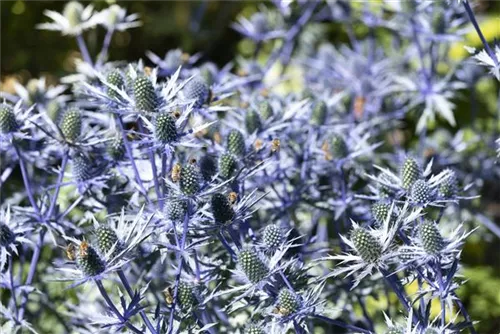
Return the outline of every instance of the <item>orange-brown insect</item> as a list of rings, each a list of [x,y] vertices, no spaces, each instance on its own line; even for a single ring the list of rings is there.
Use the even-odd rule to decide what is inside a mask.
[[[88,254],[88,248],[89,246],[87,241],[82,241],[80,244],[79,249],[79,253],[80,257],[86,257]]]
[[[196,164],[197,162],[196,158],[191,158],[189,161],[190,164]]]
[[[170,305],[171,304],[173,303],[174,299],[174,292],[173,290],[170,286],[166,288],[163,291],[165,298],[166,303]]]
[[[181,115],[181,112],[178,110],[175,111],[171,114],[177,119],[179,119]]]
[[[150,74],[151,76],[152,69],[151,67],[144,67],[144,73],[149,76]]]
[[[180,180],[181,168],[182,168],[180,164],[178,163],[176,163],[173,167],[171,173],[171,178],[173,182],[177,182]]]
[[[260,139],[256,139],[254,143],[254,147],[256,151],[258,151],[262,149],[263,145],[263,141]]]
[[[241,101],[240,103],[240,107],[242,108],[246,108],[249,107],[249,103],[246,101]]]
[[[333,157],[329,150],[329,146],[327,142],[328,141],[324,141],[321,148],[324,154],[325,159],[329,161],[333,159]]]
[[[189,61],[190,55],[187,53],[182,53],[181,59],[183,63],[184,62],[185,63]]]
[[[67,258],[71,261],[74,261],[76,258],[76,252],[75,245],[72,243],[70,243],[65,249],[66,254]]]
[[[228,199],[231,204],[233,204],[237,201],[238,197],[238,194],[235,192],[230,192],[228,196]]]
[[[356,119],[356,120],[360,120],[363,116],[364,112],[366,99],[362,96],[357,96],[355,99],[353,109],[354,107],[354,115]]]
[[[280,149],[281,142],[280,141],[278,138],[274,138],[272,141],[271,146],[271,152],[274,153],[279,151]]]
[[[215,132],[213,136],[213,140],[217,143],[220,144],[222,141],[222,137],[219,132]]]

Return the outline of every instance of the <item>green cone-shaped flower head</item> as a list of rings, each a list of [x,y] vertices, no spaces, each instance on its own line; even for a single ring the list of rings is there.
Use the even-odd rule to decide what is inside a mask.
[[[273,112],[274,113],[271,105],[268,101],[264,101],[259,103],[258,108],[260,114],[263,119],[266,120],[273,116]]]
[[[402,183],[403,189],[410,189],[413,184],[422,177],[422,171],[420,166],[416,160],[412,157],[408,157],[403,163],[401,167],[400,176]]]
[[[107,78],[106,78],[108,83],[113,85],[117,87],[119,89],[123,89],[124,85],[125,87],[125,82],[124,78],[122,74],[119,70],[116,69],[107,74]],[[109,97],[117,99],[121,96],[113,89],[109,87],[107,87],[107,93]]]
[[[180,281],[178,287],[177,295],[177,299],[182,309],[187,309],[191,307],[195,304],[196,300],[193,289],[193,286],[189,283],[184,281]]]
[[[453,170],[447,169],[447,173],[448,171],[449,177],[442,182],[439,187],[439,194],[445,198],[450,198],[454,197],[457,193],[458,189],[458,184],[456,174]]]
[[[105,270],[105,264],[99,255],[93,247],[85,241],[82,241],[79,247],[77,258],[77,265],[84,274],[88,276],[97,276]]]
[[[418,203],[427,203],[431,201],[433,196],[431,188],[429,186],[425,180],[419,180],[415,181],[411,188],[411,198],[413,202]]]
[[[295,313],[299,309],[300,305],[300,301],[297,295],[293,292],[287,288],[284,288],[279,291],[277,302],[277,307],[281,315],[286,316]]]
[[[256,111],[252,110],[248,110],[245,116],[245,123],[246,129],[248,133],[253,133],[261,128],[262,125],[259,114]]]
[[[228,152],[234,155],[239,157],[244,156],[244,155],[246,151],[245,139],[243,135],[240,131],[236,130],[232,130],[229,134],[227,138],[227,148]]]
[[[13,110],[12,107],[6,104],[0,104],[0,133],[6,134],[11,133],[17,130],[18,128],[18,124]]]
[[[225,153],[220,156],[219,163],[219,172],[220,176],[224,179],[228,179],[234,176],[235,173],[238,167],[238,163],[236,159],[233,155],[229,153]]]
[[[120,134],[115,134],[111,139],[107,144],[107,145],[106,149],[109,156],[111,158],[115,161],[119,161],[123,159],[126,150],[124,144],[123,138]]]
[[[176,124],[174,117],[169,113],[163,112],[156,116],[154,132],[156,140],[163,144],[168,144],[176,140],[178,136]]]
[[[64,112],[61,118],[59,125],[59,127],[65,139],[73,143],[81,134],[82,128],[82,118],[80,110],[76,109],[69,109]]]
[[[151,112],[155,112],[157,105],[157,99],[155,89],[151,80],[147,77],[143,75],[138,75],[133,84],[133,92],[135,100],[136,108],[138,111]]]
[[[257,283],[264,279],[268,272],[268,268],[255,250],[251,249],[244,249],[239,252],[238,257],[238,263],[241,269],[245,274],[248,280],[253,283]]]
[[[364,228],[360,227],[357,227],[352,230],[351,235],[351,239],[359,256],[367,263],[373,263],[377,262],[380,258],[382,254],[382,246],[379,240],[374,236],[370,232]]]
[[[336,134],[332,136],[331,144],[332,146],[332,156],[337,159],[345,158],[348,154],[348,148],[346,143],[344,139],[341,135]]]
[[[324,125],[326,120],[327,112],[327,106],[325,102],[323,101],[320,101],[316,102],[313,108],[311,120],[312,124],[317,125]]]
[[[197,168],[194,164],[188,164],[183,166],[181,170],[180,179],[180,188],[183,193],[187,195],[193,195],[199,191],[200,187],[200,181],[199,172]]]
[[[183,221],[187,212],[188,206],[187,201],[183,199],[171,199],[167,204],[165,211],[167,218],[171,220],[171,221],[178,222]]]
[[[92,178],[92,164],[90,160],[84,155],[80,154],[75,154],[72,158],[72,170],[73,178],[78,182],[83,182],[88,180]]]
[[[183,91],[186,99],[190,100],[194,100],[194,108],[200,108],[205,104],[209,102],[210,94],[210,89],[204,80],[200,77],[195,77],[188,82],[184,87]]]
[[[419,225],[419,236],[421,240],[422,246],[428,254],[435,255],[439,254],[445,245],[443,238],[439,230],[434,222],[430,221],[425,221]]]
[[[263,237],[264,245],[269,248],[273,249],[279,247],[282,243],[284,239],[283,231],[282,230],[279,226],[274,224],[267,225],[263,232]]]
[[[100,225],[95,232],[97,240],[97,246],[101,254],[106,254],[114,247],[113,253],[110,256],[113,257],[119,254],[123,250],[123,246],[116,233],[114,229],[108,226]]]

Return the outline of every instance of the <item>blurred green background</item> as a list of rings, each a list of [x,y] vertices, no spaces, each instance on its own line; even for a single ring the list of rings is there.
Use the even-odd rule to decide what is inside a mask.
[[[210,60],[222,67],[248,47],[248,42],[229,26],[242,13],[249,14],[258,9],[259,1],[123,1],[118,3],[132,13],[138,13],[144,26],[118,33],[113,38],[110,51],[110,60],[135,60],[145,57],[145,50],[151,50],[162,58],[167,50],[179,48],[188,53],[203,52],[203,60]],[[80,55],[75,41],[72,37],[61,37],[59,32],[35,30],[35,24],[49,21],[43,14],[45,8],[61,12],[67,1],[10,1],[0,0],[1,61],[1,90],[12,91],[12,82],[16,80],[25,83],[31,78],[47,76],[50,82],[55,83],[58,77],[69,73],[74,69],[73,60]],[[459,291],[473,318],[479,321],[478,334],[498,334],[500,327],[500,241],[495,237],[487,238],[482,234],[470,237],[464,252],[464,275],[470,281]],[[487,126],[498,111],[497,100],[499,88],[498,82],[490,78],[482,81],[478,87],[480,112],[480,122]],[[476,7],[484,33],[491,42],[500,36],[500,1],[478,1]],[[500,216],[499,200],[500,196],[499,186],[493,188],[493,193],[483,194],[482,207],[499,222]],[[97,55],[105,33],[102,27],[85,33],[91,55]],[[463,45],[480,46],[479,40],[472,30],[466,37],[466,41],[452,46],[451,51],[454,58],[459,59],[466,56]],[[456,115],[459,124],[466,124],[470,114],[470,102],[466,93],[457,103]],[[330,24],[327,31],[331,42],[336,43],[347,39],[338,25]],[[97,10],[108,7],[110,1],[92,1]]]

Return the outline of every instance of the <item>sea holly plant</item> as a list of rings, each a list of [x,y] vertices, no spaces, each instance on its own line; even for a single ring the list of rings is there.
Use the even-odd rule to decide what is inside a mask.
[[[458,112],[460,101],[476,94],[477,81],[498,79],[499,48],[486,42],[470,1],[396,1],[362,2],[315,1],[271,1],[237,15],[230,25],[254,52],[242,52],[226,65],[208,62],[205,50],[190,54],[181,49],[162,50],[163,58],[145,49],[144,58],[129,62],[113,58],[108,52],[115,33],[148,25],[148,21],[115,3],[100,10],[71,0],[60,12],[44,11],[49,20],[36,27],[76,39],[80,53],[73,72],[60,79],[61,85],[50,85],[44,77],[15,85],[14,91],[0,95],[0,332],[12,333],[251,333],[479,333],[482,326],[470,313],[460,288],[469,286],[463,259],[470,239],[500,237],[500,231],[481,203],[491,184],[498,184],[498,131],[482,131],[474,111],[472,125]],[[488,68],[492,78],[469,61],[450,56],[449,48],[462,41],[470,21],[485,50],[467,49],[478,64]],[[105,29],[101,46],[87,48],[87,32]],[[328,27],[340,27],[341,40],[332,44]]]

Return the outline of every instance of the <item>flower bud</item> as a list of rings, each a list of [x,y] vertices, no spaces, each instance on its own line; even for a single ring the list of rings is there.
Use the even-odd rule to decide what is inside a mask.
[[[172,142],[176,140],[178,135],[175,120],[169,113],[163,112],[156,116],[156,118],[154,131],[156,140],[163,144],[167,144]]]
[[[339,159],[344,158],[348,155],[348,148],[345,141],[342,136],[338,135],[333,135],[331,142],[332,146],[332,154],[333,158]]]
[[[174,199],[170,201],[169,201],[166,206],[165,211],[167,218],[175,222],[180,222],[184,220],[188,208],[187,201],[182,199]]]
[[[327,107],[326,103],[322,101],[317,101],[319,102],[316,102],[313,108],[311,120],[312,124],[317,125],[322,125],[325,123],[327,114]]]
[[[250,323],[245,327],[244,334],[265,334],[263,327],[255,323]]]
[[[245,116],[245,123],[246,129],[248,133],[253,133],[261,128],[261,122],[259,114],[256,111],[252,110],[248,110]]]
[[[73,143],[81,134],[82,127],[82,123],[81,112],[76,109],[67,109],[64,113],[59,124],[60,129],[65,139]]]
[[[413,202],[424,204],[422,203],[427,203],[432,200],[433,195],[431,189],[425,180],[419,180],[415,181],[411,188],[411,198]]]
[[[371,207],[371,212],[373,217],[375,221],[378,225],[383,225],[388,216],[391,207],[392,206],[387,203],[381,202],[376,202],[378,203],[374,203]]]
[[[244,155],[246,151],[246,148],[245,139],[243,135],[240,131],[236,130],[232,130],[229,134],[227,138],[227,148],[228,152],[235,155],[236,156],[240,157]]]
[[[95,276],[101,274],[105,269],[105,264],[93,247],[85,241],[81,242],[77,256],[77,265],[84,274],[90,276]]]
[[[421,240],[424,250],[429,254],[435,255],[439,254],[444,247],[444,241],[442,236],[439,230],[434,222],[430,221],[426,221],[419,225],[419,236]]]
[[[152,83],[148,77],[139,75],[133,82],[133,95],[134,93],[136,107],[138,111],[154,112],[157,106],[156,92]]]
[[[70,27],[74,27],[81,23],[82,22],[82,18],[81,17],[84,10],[84,8],[82,4],[76,1],[71,1],[66,4],[63,10],[63,11],[62,15],[66,18],[69,23]]]
[[[439,189],[439,193],[445,198],[450,198],[456,195],[458,187],[456,173],[452,170],[448,169],[446,170],[449,174],[448,178],[446,179],[440,184]]]
[[[17,130],[18,128],[18,124],[16,120],[16,118],[11,106],[10,106],[6,104],[1,104],[0,107],[0,133],[4,133],[5,134],[13,132]]]
[[[109,156],[115,161],[119,161],[124,158],[125,152],[125,148],[123,139],[121,135],[117,134],[108,142],[106,149]]]
[[[222,155],[221,155],[219,159],[219,172],[220,176],[224,179],[228,179],[234,176],[234,174],[238,166],[238,164],[235,158],[232,154],[227,153]]]
[[[410,189],[413,184],[419,179],[420,179],[422,175],[422,171],[420,166],[414,158],[408,157],[404,162],[401,168],[401,175],[402,185],[404,189]]]
[[[125,84],[124,78],[119,70],[116,69],[112,71],[107,75],[107,81],[108,83],[113,85],[122,90]],[[109,87],[107,87],[107,93],[109,97],[117,99],[121,97],[120,96],[116,91]]]
[[[114,257],[117,255],[123,250],[123,246],[118,238],[117,234],[112,228],[108,226],[100,225],[95,232],[97,239],[97,246],[101,254],[107,254],[112,248],[114,245],[114,250],[110,257]]]
[[[268,101],[264,101],[260,103],[259,102],[258,108],[259,112],[263,119],[267,120],[268,119],[273,116],[273,112],[274,113],[271,105]]]
[[[351,233],[351,239],[354,245],[356,250],[361,258],[368,263],[372,263],[377,262],[380,258],[382,254],[382,246],[380,242],[367,230],[360,227],[356,227]]]
[[[279,313],[284,316],[287,316],[294,313],[299,309],[300,305],[300,301],[297,295],[296,295],[291,291],[287,288],[282,288],[278,295],[277,306]]]
[[[210,94],[210,88],[203,79],[199,77],[195,77],[190,80],[184,87],[183,91],[186,98],[190,100],[194,100],[194,108],[200,108],[205,104],[209,102]]]
[[[189,164],[182,167],[180,175],[180,188],[183,193],[187,195],[193,195],[198,192],[200,188],[200,184],[199,173],[196,166],[192,164]]]
[[[179,304],[183,309],[187,309],[193,306],[196,300],[194,294],[192,285],[188,283],[183,281],[179,281],[179,283],[177,293],[177,299]]]
[[[280,246],[284,238],[283,232],[280,227],[274,224],[273,224],[266,226],[266,227],[263,232],[263,237],[264,245],[269,248],[274,249]]]
[[[249,281],[253,283],[257,283],[266,277],[268,271],[267,267],[259,256],[254,250],[250,249],[241,250],[238,255],[238,263],[242,270],[245,274]]]
[[[75,154],[72,158],[72,173],[75,181],[79,182],[83,182],[88,180],[92,178],[92,164],[90,160],[85,156],[81,154]]]

